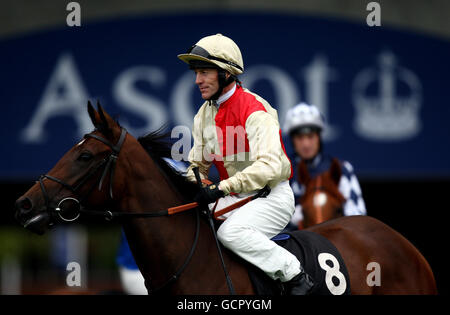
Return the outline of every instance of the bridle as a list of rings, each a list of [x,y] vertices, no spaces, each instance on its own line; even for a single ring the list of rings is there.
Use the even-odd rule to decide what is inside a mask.
[[[52,208],[50,204],[50,199],[44,184],[43,180],[48,179],[57,183],[73,193],[75,195],[77,195],[81,187],[94,175],[103,167],[104,167],[102,175],[98,182],[98,190],[101,191],[106,176],[110,171],[109,190],[109,195],[112,200],[113,198],[113,186],[116,162],[121,149],[126,137],[127,132],[125,128],[121,128],[121,134],[117,143],[113,144],[108,140],[100,136],[91,133],[84,136],[84,139],[93,138],[105,144],[111,148],[111,152],[94,167],[75,185],[71,185],[64,181],[48,174],[41,175],[39,178],[39,182],[44,198],[47,210],[57,214],[62,221],[69,222],[74,221],[79,218],[81,212],[90,213],[93,211],[88,211],[82,206],[84,202],[90,195],[97,184],[97,181],[92,185],[85,196],[80,200],[74,197],[67,197],[60,200],[55,208]],[[65,217],[61,209],[63,204],[68,201],[72,201],[78,204],[79,210],[74,217]],[[112,216],[110,211],[105,211],[104,215]]]

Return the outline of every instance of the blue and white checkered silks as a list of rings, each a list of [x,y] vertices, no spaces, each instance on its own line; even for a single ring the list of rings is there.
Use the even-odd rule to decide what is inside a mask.
[[[365,204],[359,182],[352,166],[348,161],[340,161],[342,173],[338,187],[339,190],[346,200],[343,207],[343,213],[345,216],[358,215],[366,215],[367,213]],[[305,187],[298,183],[295,174],[297,174],[296,169],[299,161],[298,158],[294,167],[294,177],[291,181],[291,186],[295,196],[296,204],[296,209],[291,219],[291,223],[297,226],[299,221],[303,220],[303,214],[299,200],[305,192]],[[319,154],[311,163],[308,163],[308,170],[311,176],[314,177],[329,169],[332,160],[331,156]]]
[[[362,194],[359,182],[354,172],[352,165],[346,161],[341,162],[342,168],[342,173],[338,188],[341,193],[345,197],[346,201],[343,208],[343,212],[345,216],[356,215],[366,215],[367,213],[365,203]]]

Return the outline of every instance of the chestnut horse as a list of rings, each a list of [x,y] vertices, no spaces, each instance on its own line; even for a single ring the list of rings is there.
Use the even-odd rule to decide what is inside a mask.
[[[76,219],[82,209],[84,213],[101,214],[111,218],[113,213],[124,214],[123,226],[134,257],[145,279],[149,293],[179,294],[228,294],[229,292],[213,236],[207,221],[200,218],[198,208],[171,215],[161,215],[167,208],[191,202],[198,189],[197,185],[189,182],[164,162],[163,157],[170,157],[171,150],[159,133],[153,133],[137,140],[129,134],[99,106],[97,111],[88,103],[88,112],[96,129],[66,153],[57,164],[21,197],[16,202],[16,217],[23,226],[37,233],[43,233],[49,227],[63,218],[68,221]],[[310,230],[323,235],[335,245],[342,255],[349,273],[352,294],[436,294],[436,288],[433,274],[427,262],[415,247],[397,232],[374,218],[360,216],[340,218],[314,226]],[[224,249],[223,257],[235,290],[237,294],[255,294],[245,265],[231,253]],[[374,286],[367,282],[368,272],[367,267],[370,262],[377,262],[381,268],[381,284]],[[141,219],[132,216],[137,213],[143,214]],[[153,215],[144,218],[146,213]]]
[[[300,200],[303,214],[303,220],[301,223],[301,228],[306,228],[323,222],[329,220],[343,216],[343,205],[345,201],[344,197],[339,191],[338,187],[342,172],[341,167],[338,160],[334,158],[331,163],[330,168],[326,171],[312,178],[311,177],[308,171],[306,163],[302,160],[299,164],[298,173],[298,182],[305,187],[305,191]]]

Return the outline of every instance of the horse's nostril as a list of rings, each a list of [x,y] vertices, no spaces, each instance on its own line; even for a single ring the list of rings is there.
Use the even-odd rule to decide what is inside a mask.
[[[33,207],[33,205],[30,199],[26,197],[20,199],[16,202],[16,206],[18,210],[22,210],[23,212],[27,212],[31,210]]]
[[[31,208],[32,206],[30,201],[27,199],[25,199],[22,203],[22,208],[26,210],[32,209]]]

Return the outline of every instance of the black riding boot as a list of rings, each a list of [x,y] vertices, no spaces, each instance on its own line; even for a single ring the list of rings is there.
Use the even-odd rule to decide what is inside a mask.
[[[302,271],[301,272],[301,273],[297,275],[289,281],[286,284],[287,293],[290,295],[308,295],[314,285],[314,283],[312,279],[306,272]]]

